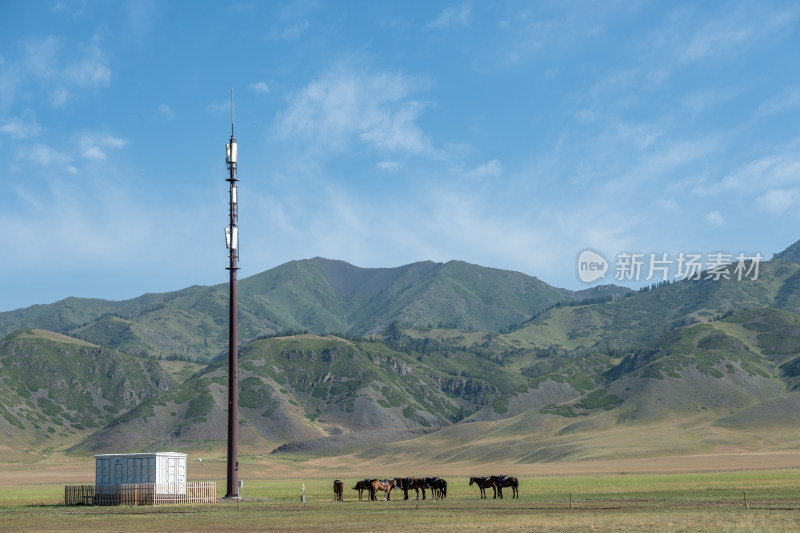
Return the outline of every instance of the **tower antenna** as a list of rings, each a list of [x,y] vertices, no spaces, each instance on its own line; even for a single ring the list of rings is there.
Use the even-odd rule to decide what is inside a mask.
[[[226,180],[229,184],[229,204],[230,208],[229,225],[226,229],[226,240],[229,256],[230,297],[229,308],[229,336],[228,425],[227,470],[227,481],[226,498],[239,498],[238,469],[238,379],[237,333],[237,285],[238,235],[237,160],[237,143],[234,136],[233,123],[233,89],[231,89],[231,135],[230,140],[226,147],[226,163],[229,175]]]

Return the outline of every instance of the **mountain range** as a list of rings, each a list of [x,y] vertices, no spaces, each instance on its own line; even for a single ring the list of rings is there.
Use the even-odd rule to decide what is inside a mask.
[[[239,445],[249,453],[311,457],[334,454],[386,455],[387,459],[412,455],[434,461],[541,461],[796,448],[800,441],[797,430],[800,378],[800,242],[759,265],[758,279],[686,279],[633,291],[608,284],[577,292],[556,288],[528,275],[459,262],[421,262],[394,268],[367,269],[324,258],[294,261],[239,281]],[[0,314],[0,457],[20,457],[62,451],[77,454],[169,450],[221,450],[226,443],[228,286],[224,284],[142,296],[122,302],[74,298]]]

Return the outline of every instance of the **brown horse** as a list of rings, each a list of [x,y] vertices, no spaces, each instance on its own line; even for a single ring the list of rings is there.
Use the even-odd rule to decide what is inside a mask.
[[[486,499],[486,488],[491,487],[494,492],[494,499],[497,495],[497,491],[495,483],[492,481],[491,477],[470,477],[469,484],[472,487],[473,483],[477,484],[480,491],[481,499]]]
[[[390,496],[391,490],[397,486],[395,479],[389,480],[376,480],[371,481],[371,496],[372,500],[376,500],[377,491],[383,491],[385,494],[385,500],[390,500]]]
[[[337,478],[333,483],[334,501],[343,501],[343,482]]]
[[[492,482],[497,488],[498,493],[501,499],[503,498],[502,489],[504,487],[512,487],[512,498],[518,498],[518,481],[517,477],[501,475],[499,476],[491,476],[490,478]]]
[[[364,491],[369,491],[370,500],[374,500],[374,492],[372,489],[372,484],[373,480],[369,478],[365,478],[364,480],[357,481],[356,484],[353,488],[353,490],[358,490],[359,497],[359,501],[363,501],[362,495]]]

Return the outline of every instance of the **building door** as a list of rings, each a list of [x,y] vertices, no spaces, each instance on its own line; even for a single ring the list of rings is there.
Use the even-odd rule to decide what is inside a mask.
[[[168,483],[177,483],[177,459],[173,458],[168,458]]]
[[[114,465],[114,479],[113,484],[121,484],[123,481],[123,466],[118,460]]]

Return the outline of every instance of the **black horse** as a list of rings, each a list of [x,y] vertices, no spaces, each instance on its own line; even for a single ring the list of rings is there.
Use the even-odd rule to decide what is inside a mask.
[[[404,494],[404,500],[409,500],[408,491],[415,488],[411,477],[407,477],[405,478],[395,478],[396,485],[398,489],[402,490]]]
[[[414,490],[416,494],[416,499],[419,499],[419,493],[421,489],[422,491],[423,500],[426,499],[425,490],[428,486],[424,481],[425,478],[419,478],[407,477],[405,478],[395,478],[397,485],[404,493],[404,500],[408,500],[408,494],[409,490]]]
[[[437,478],[432,485],[432,491],[434,492],[434,496],[440,499],[446,498],[447,492],[447,483],[445,479],[441,478]]]
[[[500,498],[503,499],[502,488],[505,487],[512,487],[512,498],[518,498],[518,487],[519,483],[517,478],[512,476],[498,475],[500,476],[491,476],[490,478],[492,482],[497,488],[498,493]]]
[[[343,501],[343,490],[344,486],[342,480],[336,479],[333,483],[334,501]]]

